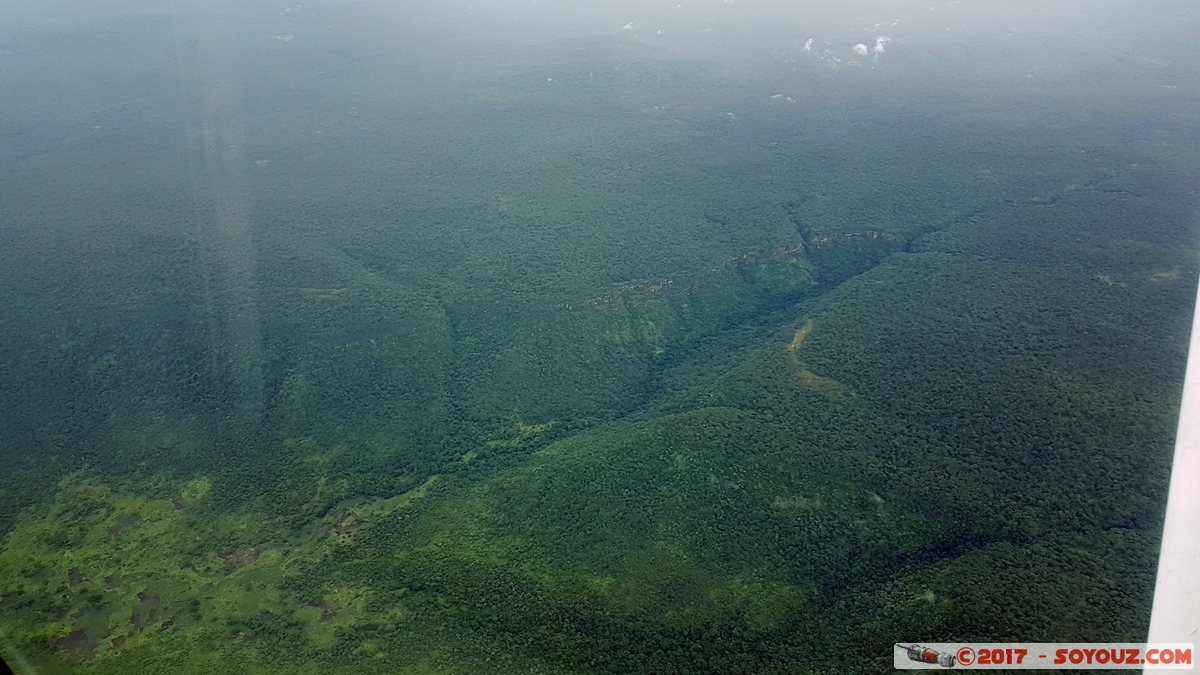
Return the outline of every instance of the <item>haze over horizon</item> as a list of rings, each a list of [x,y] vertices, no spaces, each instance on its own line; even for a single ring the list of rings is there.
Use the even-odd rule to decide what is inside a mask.
[[[598,1],[130,1],[16,1],[0,5],[0,477],[0,653],[29,672],[757,673],[890,673],[895,641],[1137,642],[1145,639],[1200,257],[1195,179],[1200,165],[1200,15],[1191,2]]]

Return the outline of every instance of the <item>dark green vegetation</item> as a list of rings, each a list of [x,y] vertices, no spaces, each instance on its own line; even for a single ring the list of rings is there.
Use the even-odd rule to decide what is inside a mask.
[[[52,672],[885,673],[895,641],[1135,641],[1144,638],[1197,270],[1196,224],[1194,91],[1168,89],[1187,74],[1114,52],[1083,53],[1067,65],[1104,71],[1108,91],[1076,88],[1071,71],[1026,78],[1040,42],[969,75],[948,71],[954,53],[929,46],[868,69],[778,57],[707,59],[624,35],[491,50],[430,40],[431,16],[392,30],[378,7],[347,3],[277,26],[276,13],[82,20],[54,44],[5,33],[5,52],[25,59],[0,96],[20,103],[0,122],[0,410],[0,650]],[[33,86],[85,52],[95,56],[70,76],[80,101]],[[135,63],[138,77],[103,86],[99,75]]]

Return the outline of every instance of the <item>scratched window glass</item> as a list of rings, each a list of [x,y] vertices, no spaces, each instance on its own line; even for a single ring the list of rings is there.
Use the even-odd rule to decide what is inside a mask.
[[[18,673],[834,674],[891,672],[894,643],[1145,642],[1200,262],[1200,14],[1191,0],[848,0],[439,0],[110,0],[7,0],[0,13],[0,653]]]

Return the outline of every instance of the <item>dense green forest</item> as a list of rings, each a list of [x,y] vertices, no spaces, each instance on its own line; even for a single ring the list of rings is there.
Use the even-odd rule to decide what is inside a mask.
[[[967,72],[955,66],[957,44],[915,36],[855,61],[796,42],[755,48],[672,43],[639,26],[529,45],[488,28],[493,17],[454,29],[438,10],[351,3],[192,7],[170,14],[133,4],[121,16],[0,7],[0,54],[16,65],[0,85],[0,192],[0,652],[24,673],[878,673],[890,671],[895,641],[1137,642],[1145,638],[1198,270],[1196,67],[1080,43],[1068,55],[1044,35],[1018,36]]]

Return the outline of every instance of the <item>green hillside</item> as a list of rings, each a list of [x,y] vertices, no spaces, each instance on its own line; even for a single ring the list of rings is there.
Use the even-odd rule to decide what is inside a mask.
[[[354,60],[333,32],[285,59],[283,38],[245,51],[245,114],[182,115],[223,84],[202,67],[147,61],[127,119],[105,97],[75,113],[52,96],[24,98],[0,170],[0,460],[0,651],[47,673],[886,673],[897,640],[1136,642],[1145,638],[1198,267],[1191,118],[1163,111],[1166,93],[1118,58],[1112,76],[1140,95],[1093,98],[1101,116],[1038,95],[1102,96],[1054,79],[940,97],[930,113],[930,62],[912,57],[913,73],[805,65],[785,72],[802,103],[782,100],[781,63],[707,61],[626,38],[505,47],[501,58],[461,46],[467,66],[412,65],[432,44],[415,39],[394,49],[358,17]],[[48,72],[100,43],[111,65],[169,51],[167,17],[148,15],[74,33],[37,63]],[[272,29],[264,9],[177,39],[196,53]],[[1146,141],[1131,121],[1152,118],[1171,144]],[[168,80],[184,98],[148,100]],[[89,137],[100,118],[120,131]],[[129,165],[113,159],[117,147],[133,148]],[[222,155],[207,133],[237,146]]]

